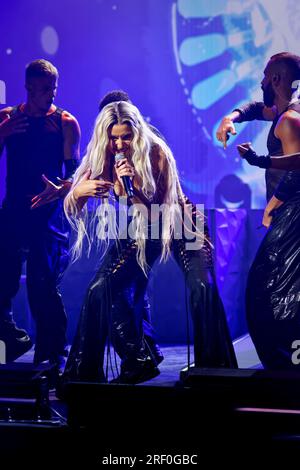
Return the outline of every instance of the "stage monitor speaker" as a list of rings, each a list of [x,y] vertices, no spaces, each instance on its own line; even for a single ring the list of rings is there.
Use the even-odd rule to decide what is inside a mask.
[[[265,451],[274,441],[279,447],[285,438],[295,434],[300,428],[300,415],[278,414],[276,409],[270,414],[253,412],[249,414],[239,411],[240,400],[231,379],[240,384],[245,379],[245,387],[249,387],[255,371],[242,373],[219,370],[195,372],[192,380],[197,381],[197,387],[184,384],[173,386],[121,385],[89,383],[69,383],[66,387],[66,399],[68,406],[68,424],[75,435],[81,433],[82,445],[87,455],[97,456],[99,462],[102,451],[107,455],[137,455],[138,450],[143,450],[144,454],[163,454],[174,453],[174,449],[180,454],[192,452],[202,456],[208,451],[210,458],[223,449],[227,449],[225,456],[232,456],[228,449],[245,446],[249,449],[262,443]],[[234,396],[238,401],[234,402]]]
[[[258,369],[233,369],[219,368],[221,369],[192,367],[181,371],[180,378],[184,386],[200,389],[202,392],[215,397],[228,396],[228,401],[234,403],[234,406],[264,406],[300,408],[300,371],[273,371]]]

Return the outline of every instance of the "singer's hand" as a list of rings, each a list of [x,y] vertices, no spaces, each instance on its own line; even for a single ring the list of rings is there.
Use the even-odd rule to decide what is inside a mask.
[[[84,176],[80,183],[74,188],[73,193],[75,200],[82,198],[92,197],[99,198],[104,198],[108,196],[109,189],[113,188],[114,184],[112,182],[102,179],[99,180],[89,179],[91,174],[90,169]]]
[[[31,209],[35,209],[58,199],[65,196],[68,192],[70,190],[71,184],[68,180],[60,180],[61,184],[57,185],[51,181],[44,175],[42,175],[43,182],[46,184],[45,188],[42,192],[35,196],[31,200]]]
[[[124,176],[128,176],[132,178],[135,176],[135,170],[134,168],[125,157],[124,159],[118,160],[115,164],[114,166],[118,181],[124,189],[124,186],[122,178]]]

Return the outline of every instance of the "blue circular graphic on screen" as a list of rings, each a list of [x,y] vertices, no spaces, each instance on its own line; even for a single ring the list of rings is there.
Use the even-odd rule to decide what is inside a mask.
[[[215,131],[221,117],[230,112],[236,107],[252,98],[259,87],[265,65],[266,57],[272,41],[272,23],[260,1],[248,1],[244,2],[220,0],[209,1],[205,0],[178,0],[173,7],[173,42],[178,74],[185,93],[189,102],[201,125],[205,126],[207,133],[215,140]],[[233,143],[234,138],[230,138],[229,145]],[[239,134],[243,131],[240,126]]]

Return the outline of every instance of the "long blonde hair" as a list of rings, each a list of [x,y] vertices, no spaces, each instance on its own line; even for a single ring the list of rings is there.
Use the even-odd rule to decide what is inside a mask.
[[[159,202],[167,205],[170,209],[168,215],[168,226],[163,228],[162,245],[162,254],[161,259],[166,260],[170,253],[170,247],[175,228],[175,223],[179,210],[178,203],[183,200],[175,160],[172,152],[164,140],[155,134],[144,120],[138,109],[130,103],[124,101],[120,101],[106,105],[96,118],[92,137],[88,145],[86,154],[76,172],[70,192],[65,199],[64,207],[68,219],[77,232],[77,239],[73,248],[75,258],[79,257],[82,251],[83,238],[87,237],[90,248],[94,238],[87,221],[87,210],[86,206],[79,212],[72,192],[83,179],[87,172],[91,170],[90,179],[98,179],[103,173],[106,159],[109,140],[108,134],[111,127],[116,124],[126,124],[130,126],[133,134],[133,138],[131,143],[132,155],[131,159],[135,169],[135,174],[139,176],[142,183],[141,192],[151,202],[156,192],[156,182],[153,176],[151,162],[151,152],[155,146],[163,153],[167,161],[165,167],[164,180],[166,185],[164,193],[164,200]],[[137,261],[145,273],[147,272],[147,264],[145,256],[145,238],[141,235],[143,231],[142,225],[141,214],[133,208],[133,219],[136,229]],[[90,227],[94,226],[97,215],[95,210]]]

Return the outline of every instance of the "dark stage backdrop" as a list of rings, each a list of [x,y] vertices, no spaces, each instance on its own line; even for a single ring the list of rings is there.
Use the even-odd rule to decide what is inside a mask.
[[[287,49],[298,54],[300,10],[299,0],[276,0],[272,0],[11,0],[0,0],[0,105],[13,105],[24,101],[24,68],[27,63],[38,58],[46,58],[56,65],[60,73],[57,104],[73,113],[79,120],[82,130],[82,153],[87,145],[97,112],[98,102],[104,94],[112,89],[121,88],[127,91],[144,116],[164,134],[174,152],[185,191],[196,203],[202,203],[208,208],[247,209],[264,207],[264,176],[262,170],[249,167],[237,157],[235,144],[250,140],[259,153],[264,153],[268,124],[256,123],[238,125],[238,136],[230,139],[228,148],[225,152],[215,139],[215,131],[221,117],[247,99],[261,100],[260,84],[266,60],[274,53]],[[4,196],[5,158],[0,161],[0,199]],[[243,322],[235,333],[243,331]],[[219,277],[223,293],[224,285]]]

